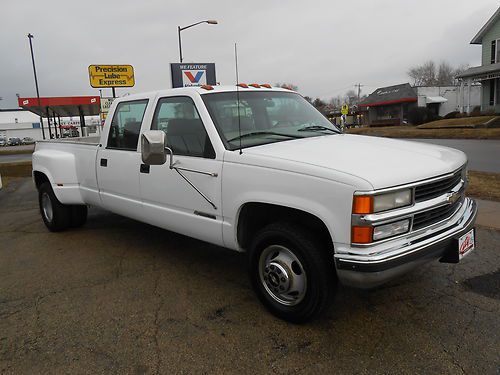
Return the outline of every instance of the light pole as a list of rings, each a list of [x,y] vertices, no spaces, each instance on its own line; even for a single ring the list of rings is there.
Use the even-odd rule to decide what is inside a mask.
[[[40,100],[38,84],[34,56],[32,44],[32,38],[34,37],[30,32],[27,36],[29,40],[31,54],[34,76],[35,83],[37,96],[38,106],[40,109]],[[42,130],[42,134],[44,141],[45,139],[45,134],[43,124],[43,119],[41,115],[40,116],[40,123]]]
[[[178,26],[178,37],[179,49],[180,63],[184,62],[183,61],[182,54],[181,35],[181,31],[195,26],[204,23],[211,24],[213,25],[218,24],[218,21],[214,20],[205,20],[183,27]]]

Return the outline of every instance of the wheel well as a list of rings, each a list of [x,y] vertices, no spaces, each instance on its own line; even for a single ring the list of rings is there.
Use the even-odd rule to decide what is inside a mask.
[[[283,206],[271,204],[254,202],[244,204],[240,211],[237,229],[237,239],[240,246],[244,249],[248,248],[253,238],[258,231],[268,225],[275,222],[288,222],[298,224],[304,227],[311,232],[315,234],[320,241],[333,251],[333,242],[328,229],[322,220],[314,215],[301,210]]]
[[[38,171],[34,171],[34,180],[37,188],[38,190],[41,185],[41,184],[45,182],[49,182],[49,180],[47,176],[42,172]]]

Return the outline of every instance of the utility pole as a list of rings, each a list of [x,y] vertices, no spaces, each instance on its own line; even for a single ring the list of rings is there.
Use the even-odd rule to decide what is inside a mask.
[[[30,32],[27,36],[29,40],[31,54],[34,76],[36,91],[37,95],[38,107],[41,113],[40,102],[40,98],[38,84],[35,62],[33,50],[32,41],[33,36]],[[42,136],[45,141],[45,135],[43,123],[43,119],[42,115],[40,115],[40,123],[42,131]],[[50,130],[50,120],[48,117],[50,139],[52,136]]]
[[[357,87],[357,103],[359,106],[360,98],[361,87],[365,86],[360,84],[360,83],[357,84],[353,86],[356,87]]]

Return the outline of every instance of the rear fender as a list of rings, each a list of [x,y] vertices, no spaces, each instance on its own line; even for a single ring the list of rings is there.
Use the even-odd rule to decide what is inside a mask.
[[[58,200],[64,204],[84,204],[80,191],[75,160],[75,156],[71,153],[57,150],[38,150],[33,153],[33,172],[37,171],[42,173],[46,176],[50,183]]]

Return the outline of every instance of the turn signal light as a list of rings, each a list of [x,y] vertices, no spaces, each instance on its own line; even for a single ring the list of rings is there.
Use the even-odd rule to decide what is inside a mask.
[[[373,196],[354,196],[353,201],[353,214],[366,214],[373,213]]]
[[[371,243],[372,241],[373,232],[373,228],[372,227],[362,226],[353,226],[352,228],[352,232],[351,239],[352,243],[364,244]]]
[[[248,85],[244,83],[240,83],[236,85],[243,88],[248,88]]]
[[[260,86],[262,87],[271,89],[273,87],[269,84],[261,84]]]
[[[253,84],[248,85],[253,87],[256,88],[260,88],[260,85],[256,83],[251,83]]]
[[[200,87],[203,89],[208,90],[212,90],[214,89],[213,86],[209,85],[201,85]]]

